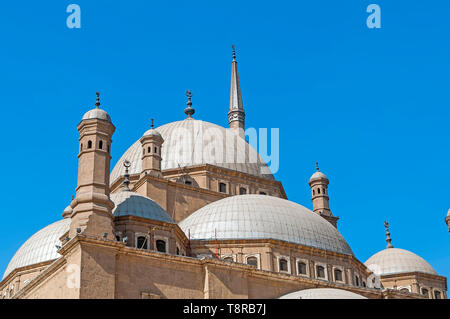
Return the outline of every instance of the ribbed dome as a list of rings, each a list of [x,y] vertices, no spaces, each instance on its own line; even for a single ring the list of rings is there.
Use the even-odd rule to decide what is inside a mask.
[[[111,194],[110,196],[115,205],[113,212],[114,217],[125,216],[134,216],[146,218],[165,222],[170,223],[175,223],[172,219],[164,209],[159,205],[151,199],[145,196],[129,191],[120,191],[120,192]]]
[[[111,119],[108,113],[102,109],[96,108],[93,109],[85,113],[82,119],[82,120],[95,119],[99,119],[111,122]]]
[[[364,264],[377,275],[384,275],[400,273],[419,272],[436,275],[437,273],[428,262],[419,256],[407,250],[396,248],[388,248],[377,253],[368,259]]]
[[[161,169],[163,170],[195,165],[210,164],[246,173],[257,176],[273,179],[270,169],[256,151],[247,143],[242,139],[237,138],[231,131],[217,125],[208,122],[187,118],[186,120],[169,123],[156,129],[162,136],[165,142],[162,146],[162,158]],[[139,139],[126,151],[116,164],[112,171],[110,180],[113,182],[124,174],[124,169],[123,162],[126,160],[130,161],[131,165],[129,169],[130,174],[139,174],[142,170],[142,147]],[[235,143],[235,139],[239,139],[240,143]],[[244,158],[241,160],[242,154]]]
[[[55,245],[61,245],[59,238],[69,230],[71,219],[69,218],[65,218],[47,226],[33,235],[18,249],[8,265],[3,276],[3,279],[15,269],[51,260],[59,258],[60,256],[57,252]]]
[[[279,297],[279,299],[367,299],[367,298],[358,294],[348,291],[340,289],[328,288],[314,288],[312,289],[308,289],[302,290],[287,294],[283,296]]]
[[[217,239],[276,239],[330,251],[352,255],[352,251],[342,235],[326,220],[303,206],[287,200],[275,197],[263,195],[238,195],[219,200],[203,207],[195,212],[179,223],[180,228],[187,234],[190,230],[191,239],[215,239],[215,230],[217,230]]]

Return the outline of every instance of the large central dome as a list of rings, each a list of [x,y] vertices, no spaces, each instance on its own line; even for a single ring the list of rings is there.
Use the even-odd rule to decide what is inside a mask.
[[[161,151],[162,160],[161,169],[163,170],[196,165],[209,164],[214,165],[265,178],[274,179],[267,165],[254,148],[249,145],[246,141],[239,137],[229,130],[215,124],[190,118],[184,120],[168,123],[156,129],[162,136],[164,140]],[[130,161],[131,165],[129,169],[130,174],[140,174],[142,170],[142,148],[139,139],[127,150],[119,160],[112,171],[110,181],[113,182],[125,173],[125,169],[122,163],[126,160]]]
[[[195,212],[179,223],[180,228],[193,239],[205,240],[220,239],[224,240],[231,239],[275,239],[330,251],[351,255],[353,254],[351,249],[341,234],[326,220],[310,210],[294,202],[276,197],[251,194],[253,195],[238,195],[219,200],[205,206]]]

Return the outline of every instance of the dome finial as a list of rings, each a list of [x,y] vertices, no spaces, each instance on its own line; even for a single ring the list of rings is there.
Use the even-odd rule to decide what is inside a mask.
[[[97,95],[96,100],[96,104],[95,102],[96,108],[99,108],[100,104],[100,92],[96,92],[96,97]]]
[[[237,61],[236,60],[236,56],[235,47],[233,43],[232,48],[232,52],[233,62]]]
[[[130,191],[129,185],[130,183],[129,176],[129,172],[128,168],[132,165],[131,164],[128,160],[125,160],[123,164],[125,168],[124,180],[123,183],[123,190],[126,191]]]
[[[386,242],[388,243],[387,248],[394,248],[394,247],[391,243],[392,240],[390,236],[389,228],[389,224],[386,220],[384,223],[384,225],[386,229]]]
[[[154,129],[154,120],[155,119],[151,118],[151,129]]]
[[[194,108],[190,107],[192,106],[191,97],[192,99],[192,94],[190,90],[187,90],[186,93],[185,93],[188,98],[188,102],[186,103],[188,107],[184,110],[185,114],[188,115],[188,118],[192,118],[192,116],[195,112]]]
[[[316,170],[319,171],[319,164],[320,163],[316,162]]]

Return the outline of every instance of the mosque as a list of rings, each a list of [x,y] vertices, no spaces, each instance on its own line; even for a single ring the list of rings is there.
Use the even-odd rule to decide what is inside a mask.
[[[80,135],[78,143],[78,178],[75,197],[62,213],[62,218],[42,229],[26,240],[10,261],[0,283],[0,299],[62,298],[67,299],[123,298],[144,299],[208,299],[212,298],[305,299],[447,299],[447,279],[439,275],[427,261],[410,251],[393,247],[389,231],[389,223],[385,222],[387,248],[376,253],[365,262],[360,261],[339,231],[338,219],[330,209],[328,191],[329,179],[317,166],[309,181],[313,210],[288,200],[281,181],[275,179],[265,161],[245,138],[245,112],[242,98],[235,51],[233,47],[231,75],[230,103],[228,112],[229,128],[195,119],[191,92],[187,92],[186,118],[155,128],[153,124],[123,155],[112,170],[110,166],[112,137],[115,130],[112,119],[100,105],[99,92],[94,108],[85,113],[77,127]],[[450,210],[446,222],[450,227]]]

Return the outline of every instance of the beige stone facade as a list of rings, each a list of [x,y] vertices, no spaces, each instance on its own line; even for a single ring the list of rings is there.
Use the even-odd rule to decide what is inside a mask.
[[[58,252],[37,260],[25,247],[32,247],[38,239],[30,238],[12,260],[0,284],[0,298],[32,299],[37,298],[87,299],[100,298],[180,298],[184,299],[235,298],[278,298],[286,294],[306,289],[334,288],[349,291],[370,299],[384,299],[393,298],[440,299],[447,298],[447,278],[438,275],[429,264],[414,255],[405,267],[392,273],[385,272],[378,275],[366,264],[358,260],[338,231],[337,218],[331,212],[328,193],[329,179],[317,169],[309,182],[312,194],[313,212],[288,200],[281,182],[259,174],[252,174],[248,166],[235,170],[209,162],[175,168],[163,169],[165,137],[152,127],[139,141],[143,154],[135,159],[142,169],[129,174],[126,162],[126,174],[110,181],[110,149],[115,128],[108,114],[99,108],[100,102],[97,96],[97,108],[86,113],[79,125],[78,183],[75,197],[63,214],[66,224],[58,226],[60,247],[50,240],[44,249]],[[244,112],[235,57],[233,56],[229,122],[231,130],[244,129]],[[206,216],[194,221],[195,233],[191,234],[191,228],[182,229],[182,223],[199,215],[200,210]],[[56,232],[43,229],[36,238],[45,241]],[[191,94],[189,100],[186,121],[194,121]],[[233,212],[224,220],[218,218],[228,208]],[[269,204],[256,207],[261,201]],[[211,205],[225,202],[221,207]],[[390,249],[389,255],[399,250]]]

